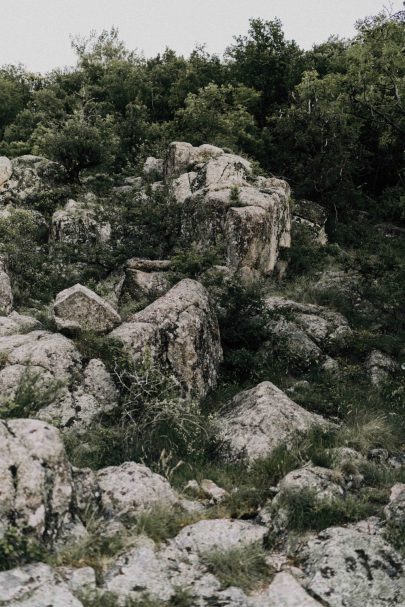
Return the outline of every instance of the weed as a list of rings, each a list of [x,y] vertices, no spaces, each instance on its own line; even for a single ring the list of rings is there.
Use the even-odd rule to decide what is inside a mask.
[[[213,573],[219,580],[224,588],[232,586],[236,586],[245,591],[251,590],[265,581],[269,580],[270,575],[270,571],[266,561],[266,553],[263,548],[258,545],[252,544],[252,545],[234,548],[227,551],[222,551],[218,550],[205,553],[202,557],[202,561],[211,573]]]

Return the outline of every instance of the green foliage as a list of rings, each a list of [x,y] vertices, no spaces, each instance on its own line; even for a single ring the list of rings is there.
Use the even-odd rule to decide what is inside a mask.
[[[263,548],[255,544],[250,545],[234,548],[224,551],[219,550],[206,553],[202,555],[202,561],[208,569],[208,571],[214,574],[220,581],[224,589],[234,585],[245,591],[249,591],[268,580],[270,576],[269,568],[266,562],[266,553]]]
[[[181,274],[195,278],[197,276],[214,265],[221,265],[223,262],[223,255],[220,247],[212,247],[202,250],[200,250],[194,243],[187,249],[178,249],[175,254],[171,259],[173,266],[173,270]]]
[[[351,495],[340,498],[321,499],[314,491],[303,489],[297,491],[284,492],[278,504],[287,514],[287,525],[289,529],[301,531],[310,530],[322,530],[328,527],[364,519],[379,512],[381,508],[381,494],[374,495],[369,493],[357,496]],[[377,500],[377,504],[373,502],[373,497]]]
[[[23,531],[16,528],[9,528],[0,540],[0,571],[4,571],[32,562],[44,560],[45,555],[45,549],[35,540],[27,535]]]
[[[181,511],[159,507],[143,512],[138,516],[136,526],[136,532],[147,536],[159,544],[177,535],[182,528],[187,525],[196,522],[196,518]]]

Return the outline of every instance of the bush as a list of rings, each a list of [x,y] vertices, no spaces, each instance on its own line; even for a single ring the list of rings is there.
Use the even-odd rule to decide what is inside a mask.
[[[0,540],[0,571],[4,571],[32,562],[44,560],[45,555],[45,549],[40,543],[26,535],[24,531],[14,528],[9,528]]]

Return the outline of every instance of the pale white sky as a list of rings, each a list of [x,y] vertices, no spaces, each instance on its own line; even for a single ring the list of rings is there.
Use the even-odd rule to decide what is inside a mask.
[[[142,50],[147,58],[163,51],[166,45],[183,54],[188,54],[197,43],[206,43],[208,51],[221,54],[235,35],[247,32],[249,18],[256,17],[271,19],[277,16],[282,19],[287,37],[292,38],[305,48],[326,40],[331,33],[347,37],[354,33],[353,23],[359,18],[379,12],[390,0],[377,0],[0,0],[0,65],[11,63],[24,63],[30,70],[43,72],[53,68],[74,64],[75,59],[70,46],[69,35],[88,35],[91,29],[99,31],[114,25],[119,28],[121,37],[127,44],[128,48]],[[402,0],[392,0],[394,10],[402,9]]]

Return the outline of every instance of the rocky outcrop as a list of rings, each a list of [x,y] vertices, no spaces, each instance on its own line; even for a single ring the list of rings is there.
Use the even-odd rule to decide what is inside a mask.
[[[82,201],[68,200],[64,208],[56,211],[52,216],[51,229],[51,236],[53,240],[63,242],[69,244],[78,244],[105,243],[109,241],[111,236],[111,226],[109,222],[100,220],[100,207],[96,205],[96,200],[93,195],[89,195]]]
[[[160,297],[170,290],[171,284],[168,275],[168,271],[172,268],[172,263],[168,260],[151,260],[134,258],[127,261],[126,265],[125,282],[125,288],[134,299],[153,296]]]
[[[83,607],[82,602],[74,596],[69,587],[64,581],[60,575],[48,565],[41,563],[27,565],[0,573],[0,605],[10,607],[54,607]]]
[[[54,427],[37,420],[19,419],[0,422],[0,538],[11,528],[16,528],[37,539],[51,544],[60,536],[66,526],[72,523],[72,480],[70,466],[67,460],[60,434]]]
[[[45,195],[52,193],[55,187],[66,179],[66,173],[61,165],[41,157],[29,155],[24,155],[11,160],[11,173],[6,181],[3,182],[0,193],[0,204],[6,204],[10,202],[18,206],[22,206],[32,204]],[[10,165],[6,162],[7,168],[4,176],[10,172]]]
[[[292,367],[301,370],[305,370],[311,367],[318,367],[334,370],[337,365],[328,355],[344,345],[351,335],[351,330],[347,321],[341,314],[325,307],[309,304],[304,304],[278,296],[273,296],[266,299],[265,303],[269,318],[267,325],[267,331],[270,337],[270,341],[266,342],[262,348],[262,356],[266,358],[266,351],[275,351],[281,356],[287,359]]]
[[[170,145],[165,164],[165,180],[175,199],[182,208],[182,233],[185,239],[202,250],[208,247],[215,247],[221,250],[228,266],[234,271],[246,268],[258,276],[271,274],[277,261],[279,247],[290,247],[290,189],[287,183],[276,178],[255,177],[250,164],[246,159],[210,145],[195,147],[185,142],[175,142]]]
[[[307,411],[295,403],[283,392],[270,382],[263,382],[254,388],[239,393],[225,408],[225,413],[219,417],[218,423],[221,439],[225,442],[228,458],[241,458],[246,457],[250,461],[266,456],[277,447],[289,443],[301,433],[305,433],[315,426],[319,426],[326,429],[328,425],[323,418]]]
[[[39,321],[33,317],[22,315],[14,311],[7,316],[0,316],[0,337],[9,336],[19,334],[25,334],[36,329],[40,329],[41,325]]]
[[[222,353],[217,319],[205,288],[195,280],[185,279],[178,283],[166,294],[133,316],[110,334],[114,338],[118,339],[125,345],[135,361],[140,361],[146,356],[150,356],[162,371],[174,377],[188,393],[193,393],[200,397],[205,396],[216,384],[219,365],[222,359]]]
[[[333,527],[321,532],[316,538],[309,540],[304,553],[304,569],[308,579],[306,585],[311,594],[328,607],[362,607],[369,605],[375,607],[399,607],[405,604],[405,589],[404,562],[398,553],[379,536],[351,528]]]
[[[66,289],[58,294],[54,304],[55,318],[58,328],[72,330],[87,330],[94,331],[98,333],[104,333],[109,331],[121,321],[120,317],[113,307],[94,292],[82,285],[77,284],[72,287]]]
[[[214,550],[226,551],[238,547],[261,543],[266,532],[266,528],[243,521],[231,521],[224,519],[201,521],[186,527],[167,545],[158,549],[154,542],[142,537],[137,546],[117,559],[112,565],[105,577],[105,588],[123,598],[137,599],[144,593],[156,600],[167,601],[174,596],[176,588],[186,588],[198,605],[217,604],[232,607],[239,605],[248,607],[247,597],[239,589],[233,588],[223,591],[219,580],[213,575],[207,572],[201,557]]]

